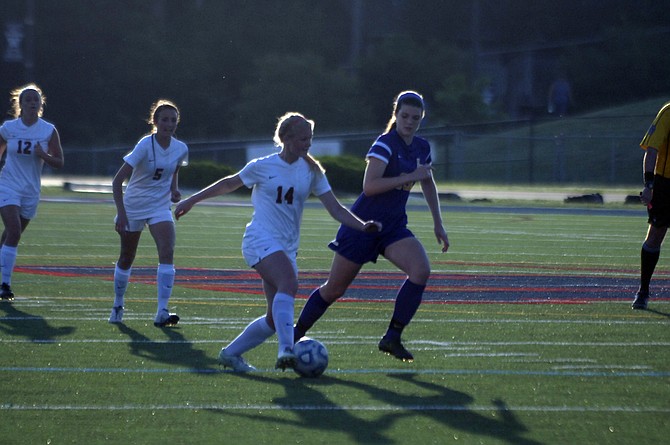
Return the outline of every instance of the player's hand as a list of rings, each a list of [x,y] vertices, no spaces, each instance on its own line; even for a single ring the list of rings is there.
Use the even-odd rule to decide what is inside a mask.
[[[115,223],[115,231],[120,234],[127,232],[129,228],[127,216],[125,214],[123,215],[117,215]]]
[[[428,179],[432,177],[432,172],[433,168],[432,168],[431,164],[421,164],[421,160],[417,158],[417,167],[413,173],[416,181],[421,181],[425,179]]]
[[[177,220],[184,215],[190,211],[193,205],[188,200],[181,201],[177,206],[175,210],[175,217]]]
[[[381,232],[381,231],[383,227],[381,222],[374,221],[370,220],[372,221],[366,221],[364,224],[363,231],[367,233],[370,233]]]

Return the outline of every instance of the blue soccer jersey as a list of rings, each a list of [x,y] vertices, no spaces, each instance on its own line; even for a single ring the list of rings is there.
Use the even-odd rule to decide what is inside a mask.
[[[429,143],[425,139],[415,136],[408,146],[394,129],[378,137],[367,153],[367,158],[377,158],[387,164],[383,177],[396,177],[413,172],[417,167],[417,163],[428,164],[432,162]],[[352,212],[363,220],[374,220],[382,222],[384,228],[403,226],[407,225],[406,205],[410,191],[415,182],[411,181],[398,188],[373,196],[366,196],[363,192],[358,198],[351,208]]]

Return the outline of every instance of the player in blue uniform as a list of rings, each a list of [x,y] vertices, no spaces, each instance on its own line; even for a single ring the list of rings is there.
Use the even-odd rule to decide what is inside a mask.
[[[425,114],[423,98],[415,91],[404,91],[396,97],[392,116],[385,131],[372,145],[367,154],[367,164],[363,185],[363,191],[352,207],[351,211],[363,220],[373,219],[382,223],[383,229],[378,233],[361,233],[342,226],[329,246],[335,252],[328,280],[311,294],[301,313],[294,330],[295,340],[301,338],[325,312],[331,304],[343,295],[366,262],[375,262],[380,254],[408,275],[397,294],[394,311],[388,328],[378,345],[380,350],[404,361],[413,361],[413,355],[403,347],[401,340],[401,333],[411,320],[419,307],[430,272],[430,264],[424,248],[407,227],[406,205],[410,191],[415,182],[419,182],[433,219],[435,237],[445,253],[450,245],[443,224],[437,190],[432,174],[430,146],[427,141],[415,135]]]
[[[317,196],[332,217],[355,231],[378,231],[381,227],[377,222],[371,221],[364,222],[342,206],[333,193],[321,166],[308,152],[311,145],[314,123],[298,113],[289,112],[280,118],[276,127],[274,140],[281,152],[252,160],[238,173],[225,177],[181,202],[174,211],[178,220],[200,201],[231,192],[243,186],[253,189],[251,198],[254,209],[251,221],[247,224],[242,243],[242,253],[248,265],[256,270],[261,277],[267,302],[266,313],[252,321],[231,343],[220,351],[219,358],[221,364],[238,372],[247,372],[256,370],[241,355],[261,344],[276,332],[278,339],[278,354],[275,367],[283,370],[295,366],[296,357],[293,353],[294,298],[298,290],[298,269],[296,261],[299,241],[300,227],[304,203],[311,194]]]
[[[11,91],[11,99],[15,119],[4,122],[0,128],[0,157],[6,150],[6,161],[0,173],[0,213],[5,228],[1,236],[0,261],[2,268],[0,290],[0,300],[12,300],[15,296],[11,289],[11,279],[16,260],[18,245],[22,234],[36,214],[41,192],[41,176],[44,163],[53,168],[60,168],[65,164],[59,135],[54,125],[41,118],[46,100],[40,88],[34,84],[29,84]]]

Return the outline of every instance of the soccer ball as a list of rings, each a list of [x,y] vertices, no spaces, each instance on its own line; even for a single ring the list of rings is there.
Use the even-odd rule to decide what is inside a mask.
[[[294,346],[293,351],[297,358],[297,361],[294,370],[297,374],[303,377],[308,377],[312,378],[320,376],[326,369],[328,365],[328,352],[324,344],[317,340],[307,337],[302,337]]]

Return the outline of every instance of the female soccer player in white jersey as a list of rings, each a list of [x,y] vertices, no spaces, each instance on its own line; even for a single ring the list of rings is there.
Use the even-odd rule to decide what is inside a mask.
[[[231,192],[243,186],[253,188],[251,199],[254,209],[251,221],[247,224],[242,243],[242,252],[246,262],[260,274],[267,302],[266,314],[254,320],[227,346],[220,351],[219,358],[221,363],[237,372],[246,372],[256,370],[242,358],[242,354],[259,345],[276,332],[279,344],[276,368],[283,370],[294,366],[296,358],[292,351],[294,342],[293,333],[294,299],[298,289],[298,270],[296,260],[299,241],[300,226],[304,203],[311,193],[316,195],[333,218],[356,231],[378,231],[382,226],[373,221],[365,222],[355,216],[339,202],[333,193],[321,166],[308,152],[312,141],[314,122],[297,113],[291,112],[279,118],[275,131],[274,141],[281,151],[271,155],[252,160],[238,173],[221,179],[178,204],[175,213],[178,219],[187,213],[197,202]]]
[[[352,207],[352,212],[363,219],[372,218],[381,222],[385,228],[377,234],[360,234],[342,226],[329,246],[335,253],[327,281],[313,292],[301,312],[294,333],[297,338],[303,336],[337,299],[344,294],[366,262],[375,262],[380,254],[408,275],[396,295],[394,311],[388,328],[378,345],[379,350],[404,361],[413,361],[414,357],[401,343],[401,333],[410,322],[419,307],[430,272],[430,264],[424,248],[420,242],[407,227],[406,205],[410,191],[415,182],[419,182],[433,219],[434,233],[444,252],[449,249],[449,240],[443,224],[437,191],[431,170],[432,160],[428,141],[415,135],[425,114],[424,98],[415,91],[403,91],[395,98],[393,112],[384,133],[374,142],[368,152],[362,193]]]
[[[44,163],[53,168],[61,168],[65,163],[59,135],[54,125],[41,118],[46,99],[41,89],[36,84],[29,84],[11,91],[14,119],[4,122],[0,128],[0,157],[6,150],[6,159],[0,175],[0,213],[4,226],[1,241],[0,256],[1,272],[0,299],[5,300],[12,300],[14,295],[11,289],[11,281],[17,255],[17,248],[22,233],[36,214],[41,188],[41,175]]]
[[[120,254],[115,268],[114,279],[115,298],[109,321],[111,323],[122,323],[124,308],[124,298],[142,231],[147,225],[156,244],[159,260],[157,271],[157,310],[154,321],[154,326],[161,327],[176,325],[179,320],[178,316],[168,311],[168,303],[171,296],[175,273],[173,258],[176,238],[174,222],[171,211],[171,202],[177,202],[182,198],[178,186],[178,172],[181,166],[188,165],[188,146],[174,137],[180,116],[177,106],[171,101],[160,99],[152,105],[148,122],[152,127],[152,132],[140,139],[132,151],[123,158],[124,162],[116,174],[112,182],[114,199],[117,210],[115,221],[115,230],[119,233],[121,243]],[[129,180],[124,194],[123,190],[123,182]]]

